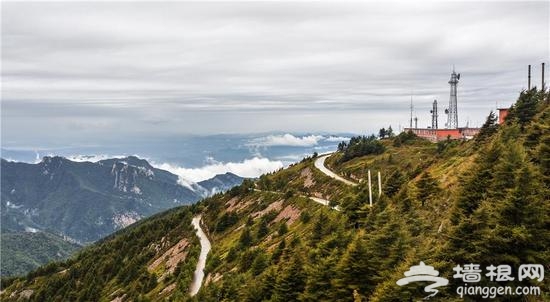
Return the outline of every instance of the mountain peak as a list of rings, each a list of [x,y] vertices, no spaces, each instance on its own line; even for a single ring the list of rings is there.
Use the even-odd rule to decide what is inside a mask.
[[[44,156],[41,162],[44,163],[50,163],[55,162],[68,161],[68,159],[64,157],[60,156]]]
[[[145,168],[148,169],[153,169],[154,167],[150,165],[150,164],[146,159],[142,159],[136,156],[132,155],[127,157],[119,158],[111,158],[102,160],[97,163],[110,165],[120,163],[125,163],[132,166]]]
[[[136,156],[132,155],[130,155],[120,160],[125,161],[128,163],[128,164],[136,166],[140,166],[148,168],[152,168],[152,167],[149,162],[145,159],[142,159]]]

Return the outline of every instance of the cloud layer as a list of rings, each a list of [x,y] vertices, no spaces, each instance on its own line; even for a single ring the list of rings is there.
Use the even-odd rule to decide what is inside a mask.
[[[312,135],[300,137],[295,136],[289,133],[282,135],[270,135],[265,137],[252,140],[248,145],[260,147],[284,146],[303,147],[307,147],[314,146],[318,144],[320,140],[324,139],[324,137],[319,135]]]
[[[40,142],[57,143],[117,142],[128,137],[155,137],[166,135],[277,131],[317,133],[321,132],[366,133],[391,124],[394,129],[407,124],[409,99],[412,91],[420,125],[428,125],[431,102],[436,98],[444,108],[448,101],[448,78],[453,63],[462,75],[459,90],[459,124],[480,125],[490,109],[497,105],[509,105],[526,85],[526,64],[534,64],[534,83],[539,84],[540,62],[549,58],[549,2],[437,2],[429,1],[410,4],[403,2],[352,2],[340,3],[310,2],[250,2],[246,3],[180,2],[80,2],[76,3],[6,2],[2,6],[2,141],[11,145],[35,144]]]
[[[272,172],[284,167],[283,161],[277,160],[271,160],[267,158],[254,157],[240,162],[219,162],[212,158],[207,158],[208,164],[197,168],[186,168],[182,166],[168,163],[157,163],[148,159],[151,165],[156,168],[168,171],[179,176],[181,184],[190,188],[193,188],[194,183],[209,179],[219,174],[223,174],[230,172],[242,177],[255,178],[263,174]],[[102,154],[97,155],[81,155],[67,156],[68,160],[80,162],[96,162],[107,159],[116,158],[123,158],[128,157],[125,155],[113,156]],[[292,160],[298,160],[303,157],[292,158]]]
[[[166,170],[174,174],[178,175],[183,182],[187,180],[194,182],[197,182],[211,178],[218,174],[223,174],[230,172],[242,177],[253,178],[258,177],[263,174],[275,171],[283,167],[283,163],[280,161],[275,161],[265,158],[253,157],[255,158],[247,159],[241,162],[229,162],[225,163],[219,162],[215,162],[199,168],[187,168],[167,163],[158,164],[156,163],[152,163],[153,166],[160,169]]]

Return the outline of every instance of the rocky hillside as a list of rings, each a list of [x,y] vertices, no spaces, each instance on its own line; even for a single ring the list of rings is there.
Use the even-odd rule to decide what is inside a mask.
[[[423,262],[436,268],[450,283],[438,289],[437,301],[478,301],[480,296],[459,297],[456,292],[463,280],[454,278],[454,266],[475,263],[484,268],[492,265],[510,265],[516,271],[521,264],[543,264],[547,270],[550,262],[550,101],[548,95],[532,90],[522,93],[504,125],[495,125],[494,116],[489,117],[480,134],[471,141],[444,141],[434,145],[407,133],[386,140],[356,139],[326,160],[328,167],[357,184],[350,185],[325,175],[315,167],[316,158],[308,158],[288,168],[253,181],[249,180],[223,194],[217,194],[190,207],[186,206],[146,219],[91,246],[71,260],[43,267],[24,278],[3,280],[2,301],[32,300],[139,301],[145,300],[194,301],[414,301],[427,297],[424,282],[400,286],[396,283],[410,267]],[[213,244],[205,268],[206,278],[198,294],[192,298],[187,294],[198,252],[198,241],[191,229],[191,216],[202,214],[203,226]],[[526,297],[529,302],[549,300],[550,285],[549,278],[493,282],[483,276],[479,286],[539,286],[543,295]],[[367,176],[370,169],[374,179],[373,206],[369,206]],[[376,176],[379,170],[382,176],[382,190],[378,193]],[[514,297],[498,296],[495,300],[512,301]]]
[[[52,260],[59,260],[71,254],[75,249],[74,243],[85,244],[93,242],[152,214],[184,204],[190,204],[216,192],[221,192],[241,183],[244,179],[233,174],[218,175],[199,184],[180,181],[176,175],[153,167],[145,160],[134,157],[119,159],[110,159],[97,162],[74,162],[62,157],[45,157],[39,164],[30,164],[1,160],[1,203],[2,259],[1,272],[2,276],[25,273]],[[41,248],[36,249],[34,245],[21,240],[32,236],[34,242],[41,242]],[[3,251],[10,251],[9,256]]]
[[[169,172],[152,167],[147,161],[132,156],[121,159],[110,159],[97,162],[74,162],[62,157],[44,157],[39,164],[32,164],[2,161],[1,189],[2,199],[2,230],[19,231],[46,230],[82,243],[92,242],[151,214],[183,204],[189,204],[209,195],[213,191],[223,191],[242,182],[242,178],[234,175],[220,175],[203,182],[204,187],[199,184],[180,182],[177,176]]]

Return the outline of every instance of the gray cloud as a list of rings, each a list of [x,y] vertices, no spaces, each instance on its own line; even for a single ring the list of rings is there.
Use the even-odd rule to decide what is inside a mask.
[[[281,131],[370,132],[382,126],[407,124],[409,95],[413,92],[420,125],[429,123],[428,111],[433,99],[438,99],[443,107],[448,101],[448,79],[452,64],[463,74],[459,88],[459,123],[480,124],[495,104],[509,105],[526,85],[525,72],[526,64],[538,64],[549,57],[549,2],[420,2],[314,3],[272,2],[251,3],[139,2],[22,3],[5,2],[2,8],[2,134],[5,141],[24,144],[41,141],[75,142],[118,135],[134,136],[197,133]],[[539,66],[534,65],[535,84],[539,85]]]

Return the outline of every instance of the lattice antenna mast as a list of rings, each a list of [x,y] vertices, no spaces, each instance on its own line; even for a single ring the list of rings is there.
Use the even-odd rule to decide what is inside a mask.
[[[449,129],[454,129],[458,128],[458,122],[457,99],[457,85],[461,75],[456,73],[453,66],[453,69],[449,83],[451,87],[450,88],[450,93],[449,108],[445,112],[448,116],[446,127]]]
[[[437,104],[437,100],[434,100],[432,110],[430,110],[430,112],[432,115],[432,129],[438,129],[438,113]]]

